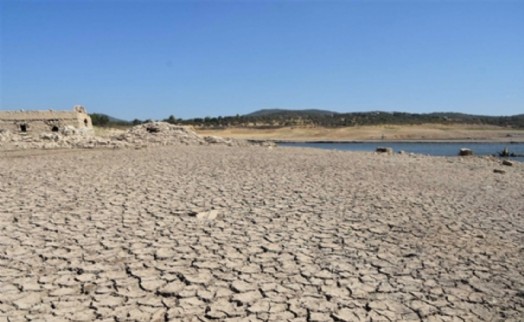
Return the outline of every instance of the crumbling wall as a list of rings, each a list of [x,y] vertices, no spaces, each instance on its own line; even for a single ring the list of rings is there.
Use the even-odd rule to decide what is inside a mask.
[[[84,107],[80,106],[75,106],[72,111],[56,111],[52,110],[42,111],[26,111],[22,110],[16,111],[0,111],[0,130],[6,130],[14,133],[21,132],[34,133],[53,132],[57,132],[68,126],[78,129],[92,129],[92,124],[90,116],[86,112]]]

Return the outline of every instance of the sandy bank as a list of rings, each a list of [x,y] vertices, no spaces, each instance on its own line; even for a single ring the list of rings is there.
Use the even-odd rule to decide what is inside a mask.
[[[467,141],[524,142],[524,130],[520,130],[489,126],[484,127],[463,125],[459,126],[427,124],[429,125],[397,126],[393,125],[348,127],[344,128],[309,128],[287,127],[276,129],[231,128],[220,130],[196,129],[200,135],[211,135],[243,139],[273,140],[280,141],[298,141],[302,142],[319,141],[347,142],[358,141],[379,141],[383,140],[392,141]]]
[[[524,235],[524,166],[503,167],[497,160],[482,158],[449,158],[328,151],[294,148],[232,147],[215,145],[154,147],[141,149],[61,151],[26,151],[0,154],[0,320],[90,320],[189,321],[205,320],[238,321],[367,321],[371,320],[436,321],[519,321],[524,313],[523,241]],[[505,174],[494,173],[492,169],[505,169]]]

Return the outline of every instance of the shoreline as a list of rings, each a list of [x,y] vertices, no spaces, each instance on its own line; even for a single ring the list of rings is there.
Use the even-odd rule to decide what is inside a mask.
[[[465,140],[461,139],[451,140],[440,140],[436,139],[424,140],[295,140],[273,139],[275,140],[268,139],[271,141],[277,143],[305,143],[318,144],[322,143],[331,144],[336,144],[379,143],[414,143],[421,144],[425,143],[436,144],[443,143],[441,144],[452,143],[479,144],[493,143],[510,144],[524,144],[524,139],[521,141],[512,141],[492,140],[488,139],[476,140]],[[263,142],[268,140],[260,139],[245,139],[251,142]]]
[[[431,145],[461,145],[461,148],[471,148],[475,156],[482,157],[490,156],[499,159],[510,159],[519,162],[524,162],[524,153],[515,153],[511,146],[524,147],[524,142],[476,141],[415,141],[289,141],[283,140],[281,141],[273,141],[280,147],[301,147],[321,149],[331,149],[354,152],[356,151],[369,152],[375,152],[368,149],[370,145],[376,145],[375,148],[384,147],[391,147],[397,149],[396,145],[410,145],[416,146]],[[492,151],[488,153],[485,151],[478,154],[476,150],[479,145],[481,147],[487,144],[491,144],[503,146],[509,151],[510,155],[504,156],[500,155],[501,151]],[[410,151],[412,153],[434,157],[444,156],[449,157],[460,157],[460,154],[451,155],[419,151]],[[344,148],[353,145],[354,148]],[[362,150],[356,147],[362,145]],[[408,150],[408,146],[404,147]]]
[[[512,129],[496,127],[450,126],[427,124],[429,125],[397,126],[391,126],[387,125],[333,128],[311,128],[287,127],[268,129],[238,128],[211,129],[195,128],[196,132],[202,135],[207,135],[256,141],[269,140],[276,142],[328,143],[387,142],[410,142],[419,143],[442,142],[467,143],[473,142],[492,143],[524,143],[524,129]]]

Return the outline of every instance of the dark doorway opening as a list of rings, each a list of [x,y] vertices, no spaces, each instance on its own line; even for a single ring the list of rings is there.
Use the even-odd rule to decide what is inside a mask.
[[[20,131],[23,132],[27,132],[27,124],[20,124]]]
[[[58,126],[53,126],[51,129],[52,132],[58,132],[59,130]]]
[[[88,125],[88,120],[86,119],[84,119],[84,124],[86,128]]]

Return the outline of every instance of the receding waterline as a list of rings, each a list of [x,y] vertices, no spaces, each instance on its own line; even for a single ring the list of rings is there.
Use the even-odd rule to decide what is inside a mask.
[[[409,153],[414,153],[435,156],[457,156],[460,148],[468,148],[472,150],[475,155],[491,155],[498,156],[500,152],[507,148],[509,152],[517,156],[510,158],[524,163],[524,142],[454,142],[406,142],[384,141],[378,142],[281,142],[278,146],[297,147],[304,147],[348,151],[373,151],[380,146],[393,148],[395,152],[403,151]]]

